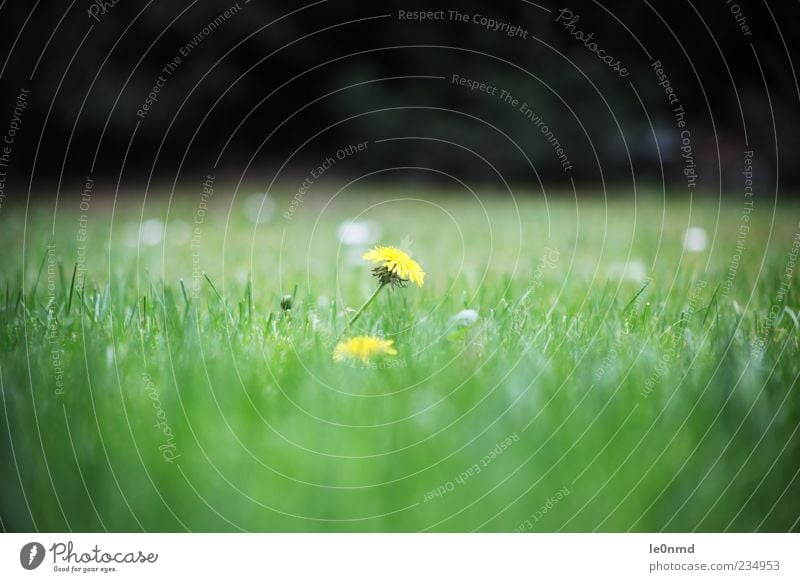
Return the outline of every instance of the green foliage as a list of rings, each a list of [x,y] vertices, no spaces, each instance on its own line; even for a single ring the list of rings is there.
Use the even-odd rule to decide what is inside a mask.
[[[290,223],[279,218],[256,228],[237,212],[213,212],[204,226],[199,276],[193,269],[191,244],[171,244],[168,220],[165,247],[125,246],[123,222],[138,219],[140,209],[119,208],[113,231],[103,210],[92,215],[85,273],[77,267],[73,217],[59,213],[53,249],[28,237],[23,255],[22,236],[12,220],[0,240],[13,254],[0,268],[6,289],[0,310],[2,520],[7,529],[74,530],[459,531],[796,530],[799,506],[797,274],[772,325],[768,321],[797,225],[779,211],[775,224],[753,222],[747,249],[728,288],[739,214],[722,209],[713,249],[691,256],[681,246],[687,208],[643,201],[633,221],[629,207],[582,200],[579,214],[569,202],[518,198],[518,207],[497,197],[476,201],[427,195],[454,217],[448,225],[434,205],[418,206],[401,221],[395,209],[379,205],[367,217],[383,224],[383,244],[413,239],[413,253],[428,273],[424,288],[386,289],[359,319],[356,330],[393,339],[399,356],[367,366],[334,364],[330,354],[345,323],[374,287],[367,263],[351,259],[334,235],[338,225],[371,205],[362,198],[344,199],[326,210],[312,230],[321,206],[309,200]],[[648,280],[621,277],[615,264],[630,258],[643,262]],[[695,203],[691,221],[713,230],[718,209]],[[27,232],[44,232],[52,213],[32,213]],[[178,201],[172,216],[191,216],[191,203]],[[453,319],[464,308],[478,311],[476,321]],[[158,201],[146,215],[165,218]]]

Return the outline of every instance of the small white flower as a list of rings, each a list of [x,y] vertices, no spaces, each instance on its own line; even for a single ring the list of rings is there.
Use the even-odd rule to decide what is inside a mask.
[[[683,241],[684,249],[688,252],[702,252],[707,247],[707,234],[704,228],[700,227],[690,227],[685,232]]]
[[[478,320],[479,316],[478,312],[473,309],[464,309],[458,313],[452,318],[452,322],[456,325],[463,326],[468,326],[474,324]]]
[[[247,196],[244,200],[244,211],[247,217],[250,222],[257,225],[267,223],[273,216],[275,208],[275,203],[273,199],[266,194],[254,194]]]
[[[646,265],[641,259],[632,259],[628,262],[614,262],[609,265],[608,274],[611,278],[628,280],[635,282],[643,282],[646,278]]]
[[[348,246],[360,246],[372,244],[380,238],[381,228],[379,224],[373,220],[350,220],[340,224],[337,230],[337,237],[341,244]]]
[[[148,219],[142,223],[140,234],[141,242],[147,246],[155,246],[161,243],[163,236],[163,226],[160,220],[156,219]]]

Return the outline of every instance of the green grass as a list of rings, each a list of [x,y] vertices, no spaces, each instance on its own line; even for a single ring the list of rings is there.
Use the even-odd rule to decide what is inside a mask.
[[[734,199],[718,208],[712,201],[617,200],[516,198],[415,194],[386,191],[382,195],[337,197],[329,203],[308,197],[287,221],[290,195],[276,197],[273,219],[256,227],[246,216],[253,201],[217,194],[199,229],[196,249],[178,229],[193,228],[199,198],[149,199],[145,207],[96,199],[87,214],[88,243],[81,249],[77,201],[63,201],[54,221],[53,207],[3,208],[0,242],[8,257],[0,265],[1,480],[0,517],[6,530],[514,531],[776,531],[797,530],[800,515],[797,272],[792,273],[786,297],[776,299],[796,232],[798,207],[756,206],[740,261],[735,258],[742,206]],[[330,355],[346,321],[376,285],[359,249],[339,245],[335,231],[342,222],[359,215],[382,225],[381,244],[407,243],[428,274],[424,287],[384,291],[356,324],[358,331],[393,339],[399,355],[374,367],[336,365]],[[142,216],[167,223],[166,244],[138,245],[137,228]],[[682,236],[689,223],[709,231],[709,247],[702,253],[683,253]],[[477,309],[479,320],[463,327],[451,319],[462,309]],[[640,276],[620,277],[620,264],[639,260]],[[292,310],[281,310],[281,297],[294,294]],[[63,390],[56,385],[59,364],[63,371]]]

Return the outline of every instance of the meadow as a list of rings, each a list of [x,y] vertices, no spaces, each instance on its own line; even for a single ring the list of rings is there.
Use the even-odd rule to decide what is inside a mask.
[[[798,395],[798,207],[757,200],[751,213],[738,198],[662,198],[660,194],[617,197],[494,193],[467,196],[450,192],[391,190],[294,199],[288,190],[266,198],[219,188],[209,200],[194,194],[120,198],[98,192],[82,211],[77,199],[63,199],[57,211],[44,202],[2,208],[0,242],[6,256],[0,265],[0,457],[2,529],[11,531],[797,531],[800,512],[800,399]],[[363,253],[376,243],[403,247],[427,271],[424,285],[384,290],[347,333],[345,323],[377,286]],[[367,362],[334,362],[336,341],[354,333],[391,339],[397,354]]]

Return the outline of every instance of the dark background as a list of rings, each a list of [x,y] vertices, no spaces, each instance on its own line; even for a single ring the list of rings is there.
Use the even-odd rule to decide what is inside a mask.
[[[694,2],[537,3],[552,10],[551,14],[522,0],[503,2],[360,2],[331,0],[314,4],[252,0],[200,42],[169,78],[144,121],[135,115],[164,67],[200,31],[235,2],[199,0],[195,2],[120,0],[96,21],[86,14],[93,2],[5,2],[0,9],[3,56],[0,132],[5,132],[19,89],[30,88],[29,104],[14,146],[7,196],[52,195],[59,189],[78,189],[87,176],[135,188],[144,183],[195,185],[206,174],[267,184],[275,177],[294,186],[314,165],[347,143],[413,135],[454,142],[479,153],[488,163],[479,165],[466,150],[440,141],[406,140],[370,146],[369,155],[353,156],[335,170],[349,177],[394,166],[422,166],[491,184],[501,184],[491,165],[510,182],[536,185],[538,181],[568,188],[570,177],[581,187],[598,190],[610,183],[629,193],[635,181],[685,194],[677,129],[644,49],[661,61],[686,111],[700,180],[695,194],[734,190],[740,195],[743,150],[754,150],[758,186],[791,196],[799,181],[798,85],[791,59],[797,60],[798,2],[738,1],[753,36],[743,36],[726,0]],[[515,109],[497,99],[450,84],[453,73],[504,87],[539,112],[567,151],[573,170],[565,173],[542,134]],[[530,31],[527,41],[469,23],[398,21],[397,10],[454,8],[517,24]],[[622,61],[632,74],[623,80],[554,21],[556,10],[566,6],[581,16],[576,28],[594,34],[599,46]],[[435,173],[422,172],[413,179],[437,179]],[[396,78],[440,75],[448,79]]]

